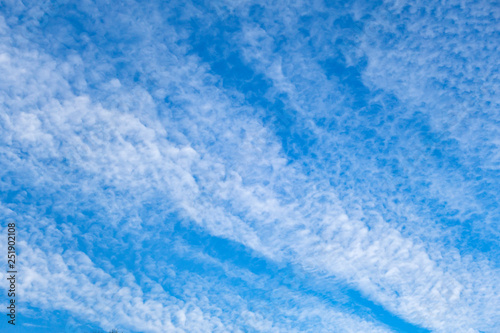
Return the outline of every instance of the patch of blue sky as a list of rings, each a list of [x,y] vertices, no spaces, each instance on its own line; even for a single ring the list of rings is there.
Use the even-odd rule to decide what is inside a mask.
[[[68,331],[116,327],[129,332],[198,331],[394,331],[417,332],[493,331],[498,324],[498,152],[498,123],[494,93],[498,91],[498,65],[492,62],[499,31],[489,27],[498,15],[487,3],[475,2],[466,6],[428,3],[401,6],[393,2],[311,3],[154,2],[113,4],[78,2],[34,3],[2,3],[2,100],[5,106],[2,116],[2,210],[5,216],[24,222],[27,283],[21,285],[26,296],[21,311],[38,320],[37,310],[60,321],[44,321],[42,325]],[[57,296],[51,304],[43,300],[51,295],[46,282],[57,281]],[[23,317],[25,332],[43,331]],[[58,258],[56,268],[48,269],[50,257]],[[482,37],[475,45],[469,36]]]

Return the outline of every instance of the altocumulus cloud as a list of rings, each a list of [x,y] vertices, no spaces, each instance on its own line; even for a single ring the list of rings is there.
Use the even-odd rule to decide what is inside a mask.
[[[491,332],[500,325],[498,257],[499,185],[498,72],[499,10],[487,2],[385,2],[355,1],[350,3],[222,1],[192,2],[77,2],[5,1],[0,8],[0,44],[1,212],[5,220],[16,220],[19,228],[19,332],[87,331],[116,327],[125,332]]]

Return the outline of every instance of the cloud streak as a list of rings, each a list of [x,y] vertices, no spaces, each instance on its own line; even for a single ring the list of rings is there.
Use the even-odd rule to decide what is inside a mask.
[[[23,279],[24,305],[49,311],[65,311],[84,325],[148,332],[181,331],[396,331],[401,330],[451,332],[492,331],[498,322],[498,206],[493,199],[497,191],[494,104],[495,68],[486,64],[479,77],[466,69],[460,57],[449,57],[459,39],[464,60],[480,53],[477,63],[488,64],[492,56],[488,47],[464,42],[467,32],[432,29],[455,15],[477,24],[478,34],[497,36],[482,23],[492,18],[480,3],[466,10],[436,8],[413,20],[417,7],[399,8],[393,4],[372,5],[358,2],[343,8],[278,3],[264,7],[250,2],[201,4],[141,5],[129,1],[125,7],[82,3],[59,8],[8,3],[1,24],[0,67],[5,74],[1,80],[2,174],[3,214],[22,223]],[[463,116],[441,110],[461,102]],[[264,263],[265,269],[237,256],[243,253]],[[441,42],[450,47],[439,53],[428,45]],[[55,290],[57,296],[50,304],[46,301]],[[460,128],[470,123],[474,125],[464,133]],[[401,68],[412,68],[409,78]]]

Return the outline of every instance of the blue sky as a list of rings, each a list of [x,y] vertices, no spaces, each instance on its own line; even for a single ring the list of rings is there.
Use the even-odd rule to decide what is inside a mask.
[[[9,220],[18,223],[18,332],[86,332],[116,328],[123,332],[493,332],[500,327],[500,206],[499,17],[499,7],[488,1],[193,1],[144,2],[124,1],[6,1],[0,2],[0,205],[3,235]],[[11,331],[4,317],[0,329]],[[6,242],[0,242],[0,252],[6,253]],[[6,282],[0,285],[6,303]],[[4,262],[0,280],[7,279]]]

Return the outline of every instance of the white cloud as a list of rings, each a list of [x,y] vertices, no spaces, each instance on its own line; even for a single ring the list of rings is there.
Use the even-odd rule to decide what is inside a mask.
[[[340,278],[359,289],[366,296],[407,320],[438,331],[452,331],[495,326],[498,303],[497,275],[489,261],[473,262],[438,241],[434,243],[444,256],[455,255],[452,260],[438,258],[416,233],[403,233],[398,224],[386,222],[386,216],[413,219],[418,223],[430,217],[409,204],[388,204],[389,213],[380,212],[378,194],[360,194],[359,189],[377,189],[369,185],[349,184],[338,186],[327,181],[329,171],[313,167],[310,173],[299,163],[289,163],[279,140],[258,117],[262,111],[247,105],[239,93],[220,88],[219,80],[195,57],[185,57],[182,43],[174,44],[188,32],[179,31],[155,49],[134,49],[133,62],[153,83],[132,84],[124,80],[103,80],[104,75],[114,60],[90,57],[90,53],[59,58],[40,51],[21,25],[9,28],[3,22],[0,64],[5,75],[0,81],[2,102],[6,107],[1,119],[4,162],[10,171],[25,174],[33,191],[48,201],[29,211],[34,222],[39,219],[43,208],[50,207],[78,216],[89,200],[98,217],[87,219],[103,228],[102,235],[94,232],[84,237],[111,240],[109,232],[132,235],[142,239],[152,236],[140,233],[143,224],[153,225],[156,232],[168,227],[156,223],[173,210],[204,228],[211,234],[239,242],[273,261],[298,265],[310,272]],[[220,310],[200,297],[183,307],[159,288],[157,293],[144,293],[130,274],[118,281],[93,263],[89,257],[73,248],[63,251],[79,227],[41,221],[45,236],[53,234],[51,242],[34,233],[35,244],[24,244],[26,281],[22,288],[34,306],[49,307],[45,300],[51,281],[57,281],[58,298],[49,306],[96,319],[104,328],[119,322],[134,330],[162,331],[178,329],[208,331],[224,330]],[[346,107],[338,91],[340,83],[327,79],[317,62],[310,63],[299,52],[277,55],[272,52],[274,41],[271,35],[279,31],[293,39],[295,31],[284,29],[274,19],[267,23],[273,30],[265,30],[245,21],[242,43],[236,45],[256,71],[263,73],[273,82],[272,94],[286,93],[288,106],[296,110],[303,129],[318,137],[322,145],[332,147],[332,154],[345,154],[344,145],[348,140],[330,135],[314,123],[314,116],[328,116],[327,100],[340,109]],[[300,315],[303,320],[321,316],[323,328],[332,325],[329,315],[338,319],[339,330],[348,331],[356,317],[334,313],[314,298],[309,298],[310,306]],[[376,77],[373,68],[388,65],[375,51],[366,52],[372,56],[363,78],[380,85],[388,84],[422,97],[418,83],[406,88]],[[244,309],[243,322],[259,330],[285,330],[288,326],[261,313]],[[468,200],[467,195],[453,199],[455,177],[444,181],[430,176],[431,194],[447,198],[457,206]],[[347,171],[347,178],[357,172],[365,172],[372,179],[378,179],[376,167],[360,165],[361,158],[349,157],[353,171]],[[147,25],[135,25],[129,33],[154,39],[154,34]],[[285,14],[275,16],[289,27],[298,20],[296,11],[288,10]],[[420,232],[436,235],[438,230],[425,223]],[[153,206],[156,212],[140,216],[143,204]],[[166,95],[173,103],[168,108],[160,104]],[[390,199],[403,199],[395,189]],[[144,23],[145,18],[135,18],[134,24]],[[86,64],[86,60],[96,60],[95,65]],[[96,90],[89,87],[102,81]]]

